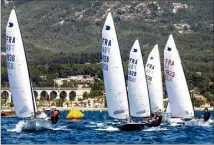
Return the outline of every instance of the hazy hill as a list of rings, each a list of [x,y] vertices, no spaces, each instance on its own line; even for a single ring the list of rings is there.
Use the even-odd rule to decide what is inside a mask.
[[[1,26],[2,49],[5,47],[5,29],[9,14],[15,4],[18,19],[28,57],[30,62],[34,63],[42,61],[48,61],[52,60],[54,55],[54,59],[62,52],[68,56],[72,53],[77,53],[82,52],[89,53],[100,52],[101,46],[101,30],[106,16],[109,11],[111,11],[114,18],[117,34],[121,50],[122,50],[122,57],[124,60],[128,60],[129,51],[135,39],[139,38],[143,55],[145,61],[148,54],[156,43],[158,43],[161,56],[163,56],[163,50],[169,34],[173,33],[177,47],[180,53],[186,69],[193,71],[212,71],[213,61],[213,1],[209,0],[199,1],[181,1],[182,4],[187,4],[179,7],[185,7],[180,9],[178,6],[173,6],[174,1],[159,1],[155,2],[145,1],[89,1],[85,0],[71,1],[65,0],[43,1],[33,0],[11,1],[3,0],[1,8],[2,15]],[[62,54],[59,59],[63,58]]]

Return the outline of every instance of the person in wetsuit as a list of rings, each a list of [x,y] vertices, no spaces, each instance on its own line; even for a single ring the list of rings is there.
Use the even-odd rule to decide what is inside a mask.
[[[210,116],[210,111],[209,113],[208,108],[205,108],[204,111],[204,116],[203,114],[204,122],[205,122],[209,120]]]
[[[53,109],[52,110],[52,111],[50,115],[50,119],[53,124],[57,123],[59,121],[59,117],[60,113],[59,110]]]

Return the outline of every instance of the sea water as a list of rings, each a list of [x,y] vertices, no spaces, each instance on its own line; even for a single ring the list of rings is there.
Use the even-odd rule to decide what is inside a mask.
[[[60,120],[57,124],[53,126],[52,130],[43,131],[39,132],[25,132],[21,130],[22,126],[24,125],[24,121],[20,118],[12,117],[2,118],[1,121],[1,143],[4,144],[43,144],[85,144],[89,144],[91,143],[95,144],[102,143],[107,144],[111,143],[122,144],[141,144],[145,143],[150,144],[169,143],[196,143],[213,143],[213,124],[209,124],[193,126],[177,125],[172,125],[162,124],[157,127],[153,127],[140,131],[134,131],[130,132],[120,131],[116,126],[121,123],[120,120],[109,118],[106,111],[101,112],[99,111],[84,111],[84,118],[80,120],[70,121],[65,119],[68,112],[64,111],[65,112],[61,112]],[[196,111],[196,116],[202,115],[202,112]],[[214,113],[212,110],[211,115],[213,118]]]

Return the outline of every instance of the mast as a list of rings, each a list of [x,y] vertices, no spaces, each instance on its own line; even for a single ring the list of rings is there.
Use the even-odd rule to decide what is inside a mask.
[[[20,29],[20,32],[21,38],[23,45],[24,53],[27,66],[29,80],[31,91],[31,95],[33,104],[34,116],[33,114],[34,119],[36,116],[36,112],[37,112],[36,107],[35,104],[36,106],[35,102],[35,98],[33,92],[32,84],[30,80],[30,75],[29,70],[28,63],[26,55],[25,47],[24,46],[24,42],[22,38],[22,34]],[[15,12],[15,7],[14,10]]]

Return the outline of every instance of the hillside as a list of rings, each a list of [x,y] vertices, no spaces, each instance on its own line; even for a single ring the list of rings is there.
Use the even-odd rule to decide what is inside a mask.
[[[5,50],[5,27],[11,10],[15,4],[18,19],[23,38],[27,56],[31,78],[34,87],[36,86],[41,87],[54,86],[53,78],[61,78],[73,75],[86,75],[97,76],[102,79],[102,67],[100,63],[101,59],[101,33],[102,27],[108,12],[111,11],[113,15],[124,66],[125,76],[127,73],[127,62],[130,49],[133,44],[135,39],[139,38],[143,57],[145,64],[148,54],[156,43],[158,43],[160,52],[161,60],[163,60],[163,51],[169,34],[173,34],[175,42],[181,57],[189,89],[193,89],[197,92],[205,96],[208,102],[213,102],[214,87],[213,64],[214,59],[213,54],[213,1],[209,0],[197,1],[198,0],[174,1],[103,1],[94,1],[80,0],[76,1],[60,0],[49,1],[29,0],[13,1],[3,0],[1,8],[2,12],[1,29],[2,50]],[[8,80],[6,66],[5,56],[2,55],[1,78],[1,87],[8,87]],[[103,82],[94,87],[91,96],[95,97],[103,92]],[[45,79],[40,78],[44,75]]]
[[[1,36],[3,49],[5,46],[5,27],[11,8],[15,5],[20,27],[27,52],[27,56],[32,64],[39,63],[39,60],[48,61],[52,60],[53,55],[57,56],[61,53],[65,53],[68,57],[73,53],[78,53],[82,52],[87,53],[93,53],[100,52],[101,36],[101,30],[108,11],[111,11],[114,17],[115,25],[120,46],[122,53],[122,57],[126,62],[129,51],[135,39],[139,38],[143,55],[145,60],[152,47],[158,42],[161,53],[161,57],[167,39],[169,34],[173,32],[177,47],[181,55],[182,59],[191,71],[197,69],[196,67],[202,67],[204,72],[212,65],[213,59],[213,2],[209,0],[203,1],[186,1],[182,3],[184,8],[179,9],[179,6],[173,6],[173,2],[157,1],[159,2],[141,1],[89,1],[85,0],[79,1],[65,1],[67,0],[49,1],[25,0],[8,2],[6,0],[2,2],[2,16],[1,27],[2,31]],[[197,66],[192,66],[193,61]]]

